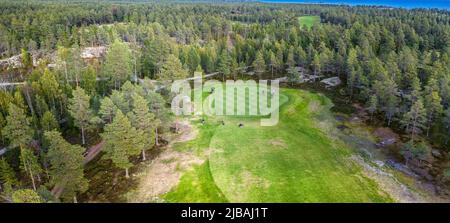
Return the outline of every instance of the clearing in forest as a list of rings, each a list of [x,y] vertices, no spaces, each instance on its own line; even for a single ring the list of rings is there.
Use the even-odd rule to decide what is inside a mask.
[[[315,16],[309,15],[307,16],[302,16],[298,17],[298,21],[299,21],[301,27],[306,26],[307,28],[311,28],[314,24],[316,24],[320,23],[320,18],[319,16]]]
[[[280,121],[276,126],[268,127],[259,126],[259,117],[237,117],[229,116],[199,117],[191,122],[199,131],[196,139],[186,142],[175,143],[173,147],[176,151],[193,153],[207,161],[184,172],[178,185],[165,194],[161,196],[166,202],[388,202],[392,201],[389,195],[382,191],[374,181],[364,176],[359,165],[349,159],[353,152],[341,142],[326,135],[326,131],[333,126],[331,114],[329,110],[332,105],[330,100],[322,95],[291,89],[281,89],[280,94]]]

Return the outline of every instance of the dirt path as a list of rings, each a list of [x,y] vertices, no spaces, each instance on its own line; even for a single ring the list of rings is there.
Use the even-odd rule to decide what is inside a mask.
[[[86,165],[88,163],[98,155],[102,149],[105,142],[102,140],[101,142],[89,148],[87,152],[86,153],[84,161],[84,165]]]
[[[197,164],[201,164],[205,161],[191,153],[175,151],[172,147],[173,143],[188,141],[194,139],[199,132],[191,126],[188,121],[179,122],[179,130],[180,132],[162,152],[159,156],[146,166],[142,172],[138,174],[139,180],[139,184],[138,188],[128,201],[129,202],[160,202],[160,196],[170,191],[173,187],[177,185],[184,171]]]

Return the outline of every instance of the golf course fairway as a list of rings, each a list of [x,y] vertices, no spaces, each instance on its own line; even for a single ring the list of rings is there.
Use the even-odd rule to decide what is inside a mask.
[[[178,185],[162,197],[167,202],[388,202],[392,201],[389,195],[382,191],[374,181],[363,175],[361,168],[350,159],[353,152],[338,139],[327,133],[334,129],[333,118],[330,109],[332,105],[331,101],[324,96],[296,89],[280,89],[280,120],[276,126],[268,127],[260,127],[260,117],[236,117],[230,116],[204,117],[205,123],[201,123],[198,117],[191,120],[192,125],[199,130],[197,137],[193,140],[173,145],[175,150],[192,152],[203,158],[206,162],[184,172]],[[238,126],[242,123],[243,127]]]

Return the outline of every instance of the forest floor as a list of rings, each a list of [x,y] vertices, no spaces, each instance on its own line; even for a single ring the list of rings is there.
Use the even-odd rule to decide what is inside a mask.
[[[144,168],[141,173],[137,175],[139,184],[137,188],[130,197],[128,201],[131,202],[159,202],[161,196],[168,192],[179,183],[182,173],[187,170],[191,169],[193,165],[200,165],[205,161],[189,152],[181,152],[177,151],[172,148],[173,143],[177,142],[180,143],[195,139],[197,135],[198,131],[191,126],[188,121],[179,122],[179,135],[172,140],[170,144],[165,147],[161,153]]]

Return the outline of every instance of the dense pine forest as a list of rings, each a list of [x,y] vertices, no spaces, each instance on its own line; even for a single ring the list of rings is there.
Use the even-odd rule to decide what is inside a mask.
[[[370,122],[376,122],[403,135],[402,155],[405,163],[425,162],[434,150],[440,151],[446,160],[450,149],[450,11],[415,9],[409,10],[378,7],[353,7],[347,6],[267,4],[245,1],[213,2],[179,1],[175,2],[119,1],[22,1],[2,0],[0,4],[0,69],[1,73],[0,110],[1,151],[0,164],[0,200],[7,202],[77,202],[77,196],[89,190],[90,184],[85,172],[85,166],[102,146],[102,159],[110,160],[113,166],[121,170],[126,179],[130,178],[129,169],[139,160],[148,160],[153,149],[168,143],[165,135],[177,132],[177,118],[170,111],[171,93],[155,83],[192,77],[196,71],[206,74],[219,72],[218,80],[234,79],[245,75],[241,68],[247,68],[258,74],[248,78],[273,78],[286,76],[290,87],[302,87],[298,84],[301,71],[323,77],[339,77],[344,84],[332,90],[338,97],[345,98],[347,104],[360,103],[370,115]],[[443,165],[438,174],[440,184],[450,185],[450,167]],[[319,22],[309,26],[299,22],[299,16],[317,16]]]

